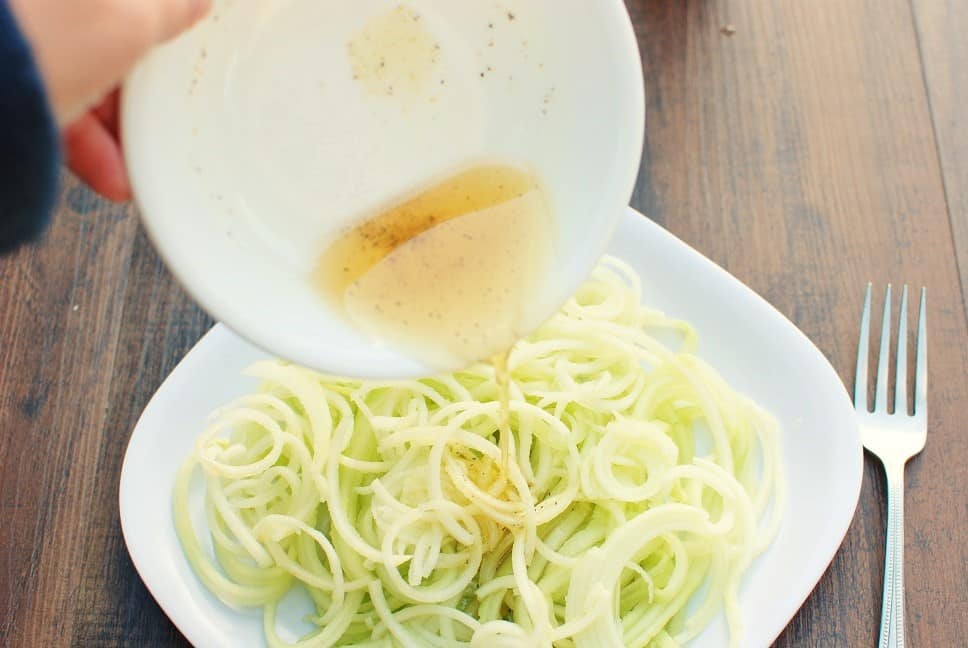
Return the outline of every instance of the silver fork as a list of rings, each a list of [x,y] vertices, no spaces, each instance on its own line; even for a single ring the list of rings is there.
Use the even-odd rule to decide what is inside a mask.
[[[920,452],[925,444],[927,428],[927,363],[926,290],[921,289],[917,337],[914,408],[913,413],[907,413],[907,285],[902,290],[897,342],[894,411],[888,412],[888,371],[891,328],[891,285],[886,289],[873,412],[868,408],[868,366],[871,287],[868,283],[861,321],[854,392],[854,403],[860,425],[862,441],[865,448],[881,460],[886,474],[888,502],[886,552],[879,648],[904,648],[903,487],[904,467],[907,460]]]

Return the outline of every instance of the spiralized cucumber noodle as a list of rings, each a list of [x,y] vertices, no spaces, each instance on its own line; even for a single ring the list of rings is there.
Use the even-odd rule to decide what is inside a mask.
[[[265,640],[271,646],[667,647],[693,639],[723,609],[733,647],[742,641],[737,591],[750,562],[769,545],[778,528],[785,498],[776,422],[752,401],[732,391],[718,374],[694,354],[697,336],[687,324],[641,306],[639,278],[626,264],[609,257],[559,313],[510,352],[511,462],[503,468],[498,436],[499,404],[493,366],[482,365],[452,374],[412,381],[374,382],[334,378],[280,361],[260,361],[246,371],[263,382],[259,390],[220,409],[179,473],[174,490],[174,523],[187,559],[204,585],[229,605],[263,607]],[[275,628],[279,602],[298,583],[309,593],[317,611],[307,619],[319,628],[292,645]],[[189,498],[195,472],[203,474],[209,550],[193,529]]]

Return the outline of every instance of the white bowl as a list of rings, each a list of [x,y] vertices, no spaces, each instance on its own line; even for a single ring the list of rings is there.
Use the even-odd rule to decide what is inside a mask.
[[[151,54],[131,75],[124,88],[122,134],[130,177],[147,231],[172,271],[206,310],[248,340],[274,354],[332,373],[374,378],[427,374],[429,368],[362,335],[325,301],[307,279],[328,237],[376,206],[477,161],[502,161],[532,167],[547,189],[556,217],[555,257],[551,273],[535,296],[534,312],[548,316],[581,284],[604,250],[631,194],[641,154],[644,124],[642,76],[635,38],[622,0],[524,0],[501,3],[416,0],[408,2],[440,45],[440,90],[426,100],[368,95],[354,78],[346,43],[374,16],[400,4],[389,0],[278,0],[217,0],[212,14],[193,30]]]

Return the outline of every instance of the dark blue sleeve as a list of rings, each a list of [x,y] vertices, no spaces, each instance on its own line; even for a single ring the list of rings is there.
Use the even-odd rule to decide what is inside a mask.
[[[34,239],[42,232],[49,220],[55,198],[59,176],[60,152],[59,132],[50,107],[42,79],[29,46],[5,0],[0,0],[0,253],[11,250],[21,243]]]

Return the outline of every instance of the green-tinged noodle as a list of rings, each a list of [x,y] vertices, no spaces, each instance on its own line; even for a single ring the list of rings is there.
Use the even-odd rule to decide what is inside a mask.
[[[246,372],[262,381],[261,389],[220,409],[176,479],[173,508],[176,529],[187,557],[203,584],[228,604],[263,607],[266,640],[270,646],[424,646],[597,648],[678,646],[698,635],[721,609],[726,614],[732,646],[740,645],[741,631],[737,593],[743,573],[776,534],[785,499],[776,423],[766,412],[733,390],[695,354],[696,336],[687,324],[640,305],[638,276],[623,263],[608,258],[557,315],[510,352],[510,461],[505,468],[498,434],[501,412],[493,367],[483,365],[453,374],[413,381],[365,382],[330,377],[280,361],[258,362]],[[293,645],[276,634],[277,605],[296,583],[306,588],[316,610],[307,620],[319,628]],[[192,526],[188,500],[193,473],[204,476],[206,518],[214,555],[204,548]]]

